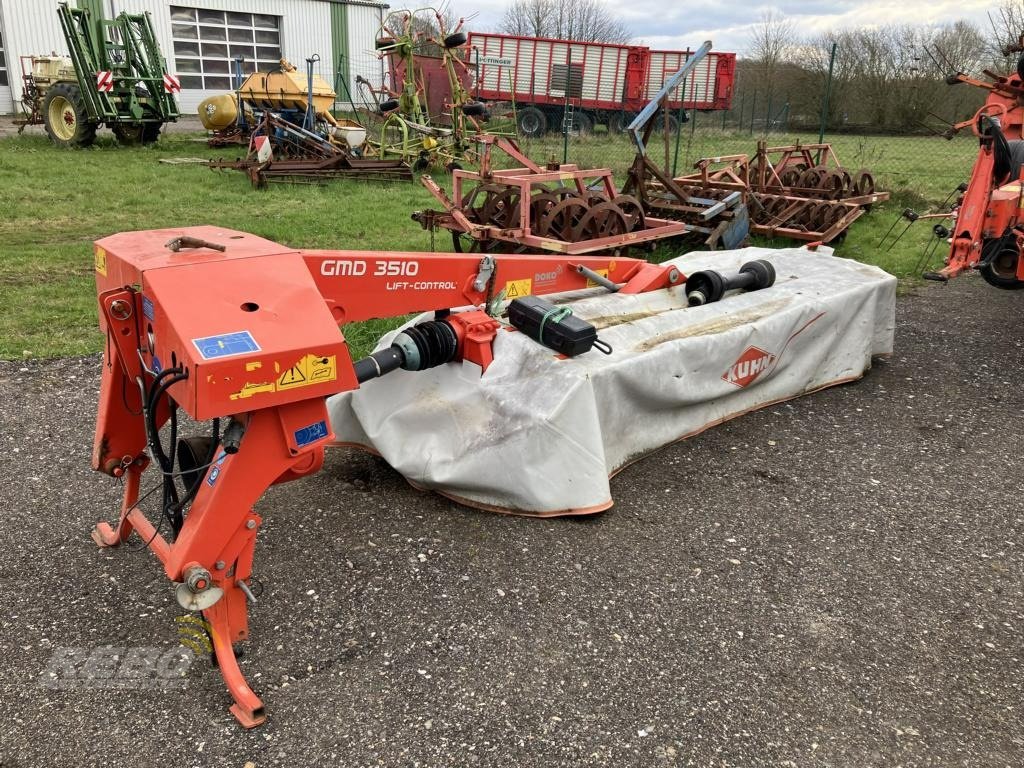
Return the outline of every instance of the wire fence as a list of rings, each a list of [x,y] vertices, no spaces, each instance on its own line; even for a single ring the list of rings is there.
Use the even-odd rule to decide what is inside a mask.
[[[879,189],[915,196],[929,202],[943,200],[951,190],[968,178],[977,149],[977,142],[968,131],[950,140],[932,136],[828,132],[824,137],[843,167],[852,173],[865,169],[871,172]],[[772,147],[815,144],[819,138],[818,132],[741,127],[727,124],[723,129],[721,116],[713,114],[695,114],[674,134],[655,136],[647,144],[648,155],[662,168],[674,176],[691,173],[700,159],[741,154],[754,158],[759,140],[763,139]],[[608,167],[622,180],[636,155],[637,148],[629,135],[623,132],[613,133],[598,127],[591,133],[550,134],[542,137],[520,137],[519,144],[529,156],[540,161],[574,162],[581,167]]]
[[[940,201],[969,176],[978,145],[970,129],[961,130],[950,139],[943,135],[954,122],[969,119],[985,98],[982,90],[961,85],[955,92],[941,78],[915,76],[914,81],[893,83],[884,100],[871,98],[863,89],[845,82],[839,92],[825,77],[791,76],[774,87],[774,95],[767,94],[755,74],[740,72],[735,82],[732,100],[728,110],[697,110],[680,105],[653,116],[654,129],[646,148],[650,157],[664,170],[674,176],[692,173],[697,160],[739,154],[753,158],[762,139],[771,147],[814,144],[820,141],[830,144],[842,167],[853,173],[865,169],[871,172],[879,188],[925,202]],[[534,105],[524,101],[510,102],[495,110],[506,117],[505,129],[518,133],[521,147],[536,160],[573,162],[583,167],[609,167],[622,179],[638,152],[631,133],[622,129],[637,115],[624,107],[587,109],[586,80],[579,98],[565,98],[565,105]],[[548,132],[543,135],[523,131],[522,113],[534,109],[544,110]],[[574,115],[587,115],[578,125]]]

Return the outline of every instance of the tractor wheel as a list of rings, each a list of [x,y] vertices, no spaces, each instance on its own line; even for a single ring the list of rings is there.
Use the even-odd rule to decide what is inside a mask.
[[[162,123],[143,123],[142,138],[142,142],[145,144],[151,144],[158,141],[163,125]]]
[[[111,129],[120,144],[126,146],[133,146],[142,143],[144,128],[142,123],[122,123],[114,125]]]
[[[59,146],[72,147],[83,147],[91,145],[95,140],[97,125],[89,120],[85,104],[78,86],[66,83],[59,83],[48,90],[42,108],[46,131],[52,141]]]
[[[520,136],[526,138],[538,138],[542,136],[547,132],[548,122],[546,117],[543,112],[533,107],[526,106],[519,110],[517,116],[517,125]]]

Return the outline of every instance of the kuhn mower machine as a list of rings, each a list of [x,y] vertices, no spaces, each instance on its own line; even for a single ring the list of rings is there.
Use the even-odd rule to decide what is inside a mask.
[[[990,91],[986,101],[971,120],[952,126],[948,136],[968,127],[979,139],[979,151],[967,188],[954,214],[951,235],[951,246],[943,269],[923,274],[927,280],[945,281],[971,269],[977,269],[985,280],[993,286],[1005,289],[1024,289],[1024,260],[1021,255],[1024,244],[1024,184],[1021,177],[1024,149],[1021,126],[1024,121],[1024,58],[1022,54],[1015,72],[1002,76],[985,70],[986,81],[957,72],[947,79],[950,84],[966,83]],[[1015,43],[1004,48],[1005,55],[1024,50],[1024,36]],[[945,231],[944,227],[937,225],[936,230]]]
[[[310,475],[322,467],[325,445],[334,438],[325,399],[397,370],[424,371],[455,361],[472,362],[483,371],[496,362],[491,342],[513,329],[568,358],[595,348],[610,353],[593,326],[535,295],[599,286],[627,295],[675,288],[681,306],[711,303],[733,288],[752,290],[772,285],[776,273],[767,261],[751,261],[730,277],[708,272],[686,276],[673,265],[655,265],[631,258],[296,250],[249,234],[210,227],[123,233],[96,242],[95,263],[101,324],[106,336],[100,402],[91,466],[123,482],[123,502],[116,524],[99,523],[92,536],[102,548],[123,544],[134,531],[160,561],[182,607],[203,613],[221,674],[234,701],[231,711],[246,728],[265,720],[264,704],[243,678],[233,646],[247,637],[254,549],[261,518],[252,507],[270,486]],[[407,328],[386,348],[353,362],[339,326],[353,321],[405,315],[415,311],[435,311],[434,318]],[[532,281],[540,273],[551,276],[509,305],[508,325],[490,312],[505,285]],[[178,438],[179,409],[196,422],[209,422],[209,433]],[[157,475],[154,487],[140,495],[143,477]]]

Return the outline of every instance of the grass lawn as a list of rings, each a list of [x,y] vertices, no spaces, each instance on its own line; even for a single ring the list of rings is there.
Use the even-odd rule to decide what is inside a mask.
[[[437,205],[419,183],[339,181],[325,186],[273,185],[268,191],[254,191],[242,173],[215,173],[202,166],[160,164],[160,157],[235,157],[241,150],[211,150],[189,134],[171,134],[150,148],[120,148],[106,131],[93,148],[79,151],[60,150],[40,136],[0,138],[0,359],[73,355],[99,351],[102,341],[97,328],[91,245],[95,239],[120,231],[206,224],[240,229],[296,247],[423,251],[431,249],[431,236],[408,217],[413,210]],[[837,254],[881,266],[901,278],[910,277],[931,229],[917,224],[892,252],[881,252],[875,245],[901,209],[909,205],[921,211],[969,175],[974,149],[970,140],[959,140],[846,137],[835,141],[840,158],[849,168],[871,167],[888,187],[899,191],[892,202],[877,207],[855,224]],[[583,166],[610,166],[621,172],[632,158],[625,137],[596,136],[572,140],[569,159]],[[755,137],[698,130],[691,139],[684,130],[678,167],[682,173],[687,150],[691,161],[701,156],[754,151]],[[355,355],[363,354],[392,322],[378,321],[345,330]],[[539,161],[562,154],[561,138],[530,142],[524,148]],[[660,247],[658,258],[674,257],[685,249],[670,245]],[[452,248],[446,232],[435,237],[438,251]],[[792,137],[771,136],[772,145],[787,143]]]

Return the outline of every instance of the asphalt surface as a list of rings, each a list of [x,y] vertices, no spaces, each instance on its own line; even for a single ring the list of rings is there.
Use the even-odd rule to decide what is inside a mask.
[[[244,668],[271,713],[265,726],[247,733],[235,725],[218,674],[202,659],[190,666],[183,690],[52,690],[39,682],[54,653],[65,647],[176,646],[174,618],[182,613],[154,559],[145,552],[97,549],[87,535],[94,521],[114,516],[118,489],[88,468],[99,368],[97,358],[0,364],[2,514],[0,553],[0,766],[190,765],[497,766],[1019,766],[1024,764],[1023,600],[1024,294],[995,291],[971,277],[946,287],[929,285],[898,301],[897,353],[859,381],[744,417],[635,463],[612,481],[616,507],[588,521],[522,519],[475,512],[412,489],[380,460],[347,451],[333,451],[320,475],[272,490],[257,507],[264,517],[254,570],[266,588],[253,612]]]

